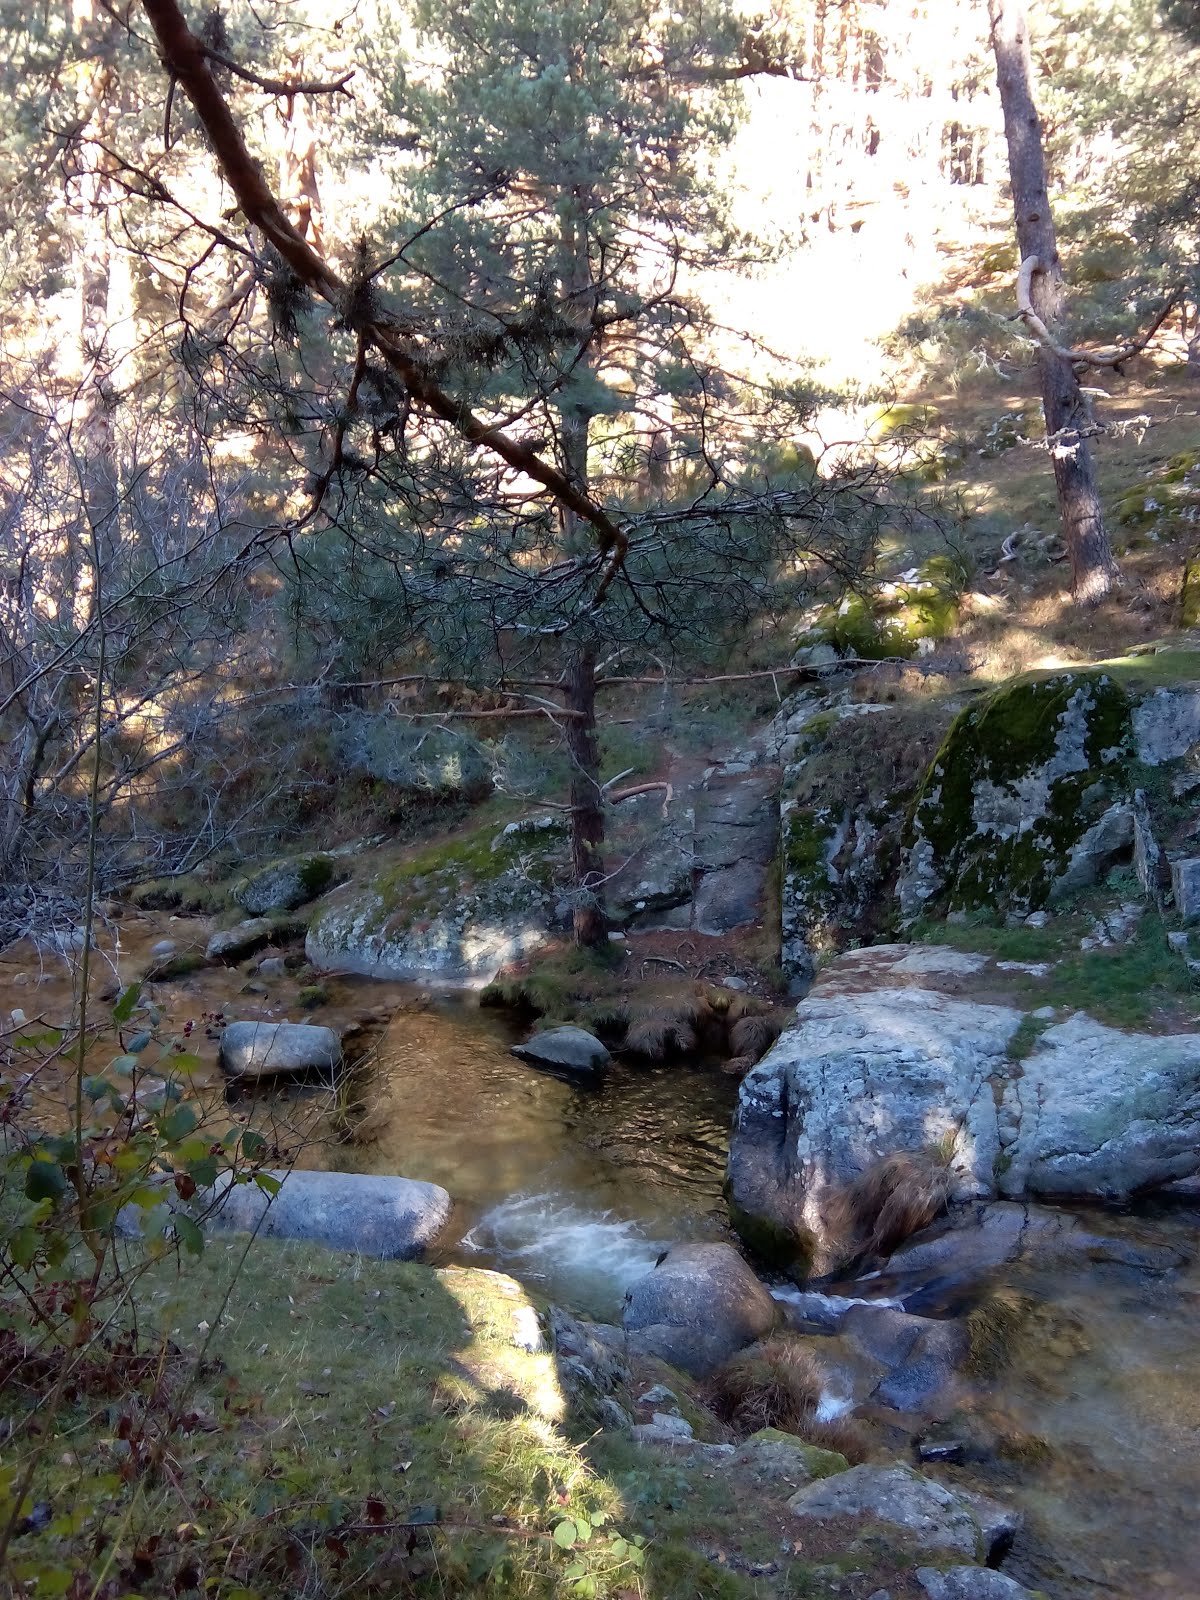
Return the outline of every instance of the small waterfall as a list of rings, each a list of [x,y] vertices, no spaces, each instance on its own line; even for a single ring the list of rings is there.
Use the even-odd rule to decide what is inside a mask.
[[[461,1241],[465,1249],[488,1257],[493,1265],[545,1283],[572,1304],[614,1315],[627,1286],[652,1268],[667,1243],[649,1238],[638,1224],[609,1211],[587,1209],[554,1192],[516,1193],[487,1210]]]

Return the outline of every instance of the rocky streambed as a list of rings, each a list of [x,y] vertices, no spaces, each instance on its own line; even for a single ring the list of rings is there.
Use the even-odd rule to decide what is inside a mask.
[[[215,1058],[225,1019],[253,1008],[262,1024],[306,1023],[286,965],[266,971],[248,996],[243,973],[211,967],[152,985],[166,1027],[189,1029],[203,1059],[196,1088],[213,1099],[213,1116],[267,1120],[317,1173],[288,1180],[276,1231],[321,1224],[330,1244],[388,1252],[400,1219],[427,1258],[502,1269],[572,1311],[585,1344],[682,1372],[651,1405],[612,1391],[599,1419],[604,1427],[703,1472],[749,1470],[736,1434],[705,1403],[711,1374],[727,1356],[781,1335],[804,1347],[821,1375],[817,1417],[853,1422],[867,1459],[824,1476],[788,1456],[789,1515],[853,1544],[864,1521],[927,1551],[922,1589],[894,1585],[896,1594],[989,1595],[983,1568],[948,1583],[946,1563],[990,1554],[1016,1582],[1055,1597],[1191,1593],[1190,1509],[1200,1488],[1200,1360],[1193,1334],[1200,1282],[1194,1262],[1200,1203],[1169,1183],[1196,1167],[1196,1040],[1189,1034],[1129,1034],[1056,1007],[1044,974],[970,953],[909,944],[855,952],[831,964],[782,1037],[739,1089],[713,1065],[694,1059],[654,1068],[618,1061],[594,1078],[527,1065],[511,1053],[525,1028],[460,998],[330,978],[321,1017],[337,1037],[368,1021],[373,1065],[334,1103],[325,1085],[239,1084],[230,1100]],[[906,1215],[875,1237],[846,1236],[836,1199],[879,1162],[914,1155],[936,1176],[931,1217]],[[70,997],[70,959],[16,986],[10,962],[4,999],[45,1020]],[[722,1193],[732,1121],[729,1193],[754,1266],[738,1251]],[[159,928],[148,924],[124,949],[142,963]]]

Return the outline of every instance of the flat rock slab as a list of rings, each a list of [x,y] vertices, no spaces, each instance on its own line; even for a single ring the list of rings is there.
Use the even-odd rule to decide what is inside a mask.
[[[247,1080],[275,1077],[300,1076],[319,1072],[331,1078],[343,1061],[339,1035],[332,1029],[316,1025],[251,1021],[232,1023],[225,1028],[220,1041],[219,1064],[222,1071],[231,1078]]]
[[[1013,1579],[995,1570],[973,1566],[959,1566],[948,1568],[921,1567],[917,1569],[915,1574],[929,1600],[1034,1600],[1032,1593]]]
[[[652,1271],[634,1283],[626,1295],[623,1323],[632,1348],[641,1353],[654,1355],[696,1377],[706,1377],[734,1353],[770,1333],[779,1315],[773,1299],[737,1251],[730,1245],[719,1243],[676,1245]]]
[[[213,934],[209,940],[205,952],[207,959],[232,965],[266,947],[271,941],[275,931],[272,922],[266,918],[258,917],[244,921],[229,929],[221,930]]]
[[[823,1519],[862,1516],[899,1528],[919,1547],[948,1550],[970,1558],[988,1560],[1011,1539],[1019,1523],[1013,1514],[980,1496],[961,1494],[904,1466],[863,1465],[806,1486],[788,1500],[789,1509],[798,1517]]]
[[[282,1183],[279,1192],[271,1198],[254,1184],[226,1185],[218,1206],[205,1226],[218,1231],[250,1232],[258,1229],[259,1237],[304,1240],[378,1259],[417,1260],[433,1245],[449,1219],[452,1204],[448,1193],[437,1185],[401,1177],[292,1170],[270,1174]]]
[[[545,1029],[537,1033],[524,1043],[513,1047],[512,1053],[520,1059],[536,1064],[587,1073],[601,1070],[609,1064],[611,1058],[604,1044],[584,1029],[570,1026]]]
[[[697,875],[692,920],[697,932],[718,935],[760,920],[768,873],[775,855],[778,838],[778,772],[768,768],[743,775],[714,777],[696,797],[695,871]]]

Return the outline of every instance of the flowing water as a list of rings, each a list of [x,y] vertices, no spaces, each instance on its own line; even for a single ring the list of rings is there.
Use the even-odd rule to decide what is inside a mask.
[[[736,1085],[712,1064],[633,1067],[617,1062],[597,1081],[551,1073],[520,1062],[509,1050],[519,1035],[505,1016],[454,997],[396,1015],[380,1038],[351,1144],[342,1151],[341,1164],[362,1171],[396,1173],[440,1183],[454,1196],[455,1208],[450,1260],[495,1267],[529,1280],[580,1309],[608,1318],[618,1315],[624,1290],[673,1240],[729,1236],[720,1194]]]
[[[508,1019],[459,998],[397,1014],[381,1038],[352,1142],[341,1149],[340,1164],[364,1171],[397,1172],[442,1183],[454,1196],[456,1211],[448,1259],[502,1269],[599,1318],[616,1319],[624,1289],[674,1240],[729,1237],[720,1187],[737,1087],[708,1064],[647,1068],[616,1063],[598,1084],[555,1076],[517,1061],[508,1050],[517,1035]],[[1005,1570],[1054,1599],[1200,1600],[1200,1338],[1200,1266],[1190,1265],[1157,1277],[1081,1255],[1075,1261],[1002,1269],[990,1282],[1015,1286],[1051,1304],[1084,1335],[1074,1343],[1027,1347],[975,1402],[992,1431],[1023,1446],[961,1468],[966,1480],[1015,1499],[1027,1521]],[[1200,1209],[1162,1207],[1130,1216],[1090,1213],[1089,1228],[1192,1254],[1200,1240]],[[836,1297],[881,1299],[929,1315],[961,1314],[975,1298],[970,1285],[889,1283],[883,1278],[833,1286]],[[835,1376],[825,1403],[829,1416],[848,1408]]]

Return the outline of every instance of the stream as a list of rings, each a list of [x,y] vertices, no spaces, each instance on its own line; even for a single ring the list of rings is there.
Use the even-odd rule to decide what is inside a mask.
[[[618,1320],[624,1290],[674,1240],[730,1237],[721,1190],[737,1084],[711,1063],[649,1067],[616,1063],[595,1083],[534,1068],[512,1057],[510,1046],[525,1034],[504,1012],[480,1009],[470,998],[442,997],[396,1016],[380,1036],[352,1143],[342,1148],[338,1164],[357,1171],[401,1174],[442,1184],[455,1199],[453,1235],[442,1259],[511,1272],[575,1308],[606,1320]]]
[[[526,1031],[501,1011],[481,1010],[473,997],[420,995],[408,986],[331,979],[329,1006],[316,1019],[343,1026],[369,1012],[375,1019],[373,1059],[349,1108],[350,1136],[329,1118],[328,1096],[282,1089],[228,1104],[211,1043],[194,1087],[212,1102],[212,1115],[259,1119],[300,1163],[438,1181],[454,1196],[455,1213],[442,1260],[506,1271],[573,1309],[618,1322],[624,1291],[672,1241],[730,1238],[721,1190],[737,1084],[706,1060],[650,1068],[618,1062],[596,1083],[561,1078],[518,1061],[509,1048]],[[988,1450],[947,1471],[1016,1500],[1027,1522],[1004,1569],[1051,1600],[1196,1600],[1200,1595],[1200,1338],[1200,1195],[1193,1202],[1144,1201],[1122,1213],[1093,1208],[1080,1213],[1093,1233],[1176,1252],[1187,1264],[1156,1275],[1081,1251],[1069,1258],[998,1268],[988,1285],[1022,1291],[1060,1312],[1082,1337],[1025,1342],[1013,1363],[978,1394],[973,1415],[983,1434],[1018,1446]],[[980,1284],[874,1277],[827,1286],[839,1298],[889,1300],[928,1317],[968,1314]],[[189,982],[159,991],[173,1028],[190,1021],[201,1039],[215,1014],[253,1015],[235,971],[210,968]],[[52,961],[21,975],[13,961],[0,968],[0,1002],[53,1022],[71,1011],[69,967]],[[41,1086],[35,1111],[50,1121],[66,1114],[51,1086]],[[922,1421],[894,1416],[896,1453],[903,1455]],[[296,1013],[281,992],[267,995],[256,1009],[266,1018]],[[149,925],[131,950],[135,962],[159,929]]]
[[[455,1196],[455,1228],[443,1259],[504,1270],[571,1306],[605,1320],[618,1320],[623,1292],[673,1240],[730,1237],[720,1190],[737,1085],[707,1062],[651,1068],[615,1063],[600,1083],[575,1082],[523,1064],[508,1052],[521,1033],[504,1013],[481,1010],[470,999],[447,997],[395,1016],[381,1034],[352,1140],[338,1150],[337,1164],[353,1170],[396,1173],[441,1183]],[[1158,1277],[1082,1254],[1075,1260],[1001,1268],[988,1282],[1037,1295],[1083,1332],[1078,1342],[1026,1348],[978,1400],[979,1415],[993,1434],[1028,1442],[1020,1451],[967,1465],[967,1480],[1014,1495],[1027,1521],[1004,1570],[1056,1600],[1200,1596],[1196,1507],[1200,1500],[1200,1266],[1195,1262]],[[1086,1212],[1090,1229],[1136,1243],[1167,1246],[1192,1259],[1200,1232],[1200,1199],[1193,1205],[1145,1204],[1128,1213]],[[896,1295],[924,1315],[960,1314],[972,1303],[970,1287],[868,1279],[832,1286],[834,1295],[877,1299]]]

